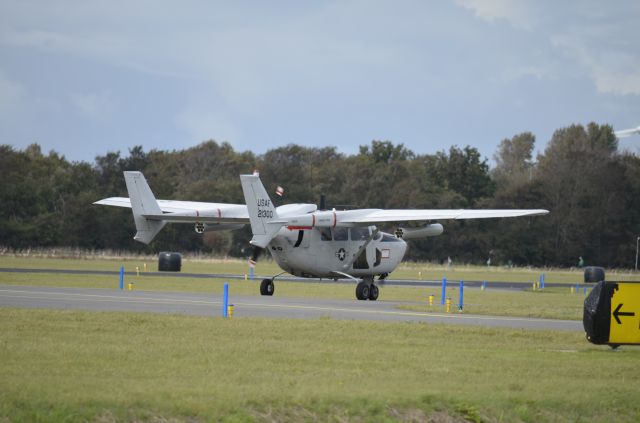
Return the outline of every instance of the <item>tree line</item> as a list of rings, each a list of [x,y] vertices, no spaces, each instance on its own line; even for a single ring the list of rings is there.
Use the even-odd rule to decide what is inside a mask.
[[[150,253],[162,250],[197,251],[219,255],[249,256],[250,229],[196,234],[191,225],[168,225],[149,246],[135,242],[133,221],[130,210],[92,205],[93,201],[112,196],[128,197],[122,171],[139,170],[144,173],[157,198],[236,203],[244,202],[238,175],[258,169],[264,183],[277,202],[319,202],[320,194],[327,194],[327,207],[398,208],[546,208],[552,212],[543,217],[465,221],[444,221],[444,235],[409,243],[408,259],[442,261],[450,257],[457,263],[482,263],[548,266],[574,266],[581,256],[587,264],[633,268],[640,225],[640,162],[637,155],[621,151],[611,126],[592,123],[586,126],[574,125],[556,130],[544,151],[534,157],[535,135],[526,132],[501,141],[495,150],[493,168],[474,146],[455,147],[432,154],[417,154],[400,144],[379,140],[360,147],[358,154],[348,155],[338,152],[336,147],[310,148],[292,144],[272,149],[263,154],[235,151],[230,144],[207,141],[189,149],[169,151],[150,150],[135,145],[126,155],[113,151],[97,157],[93,163],[68,161],[54,150],[44,155],[37,143],[19,151],[8,145],[0,145],[0,245],[12,248],[67,246],[89,249],[114,249]],[[285,187],[283,199],[275,195],[275,186]]]

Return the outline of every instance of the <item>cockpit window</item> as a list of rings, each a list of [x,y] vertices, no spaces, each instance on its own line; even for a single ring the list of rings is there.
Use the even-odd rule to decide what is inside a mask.
[[[355,241],[362,240],[366,240],[369,236],[369,227],[354,227],[350,229],[351,233],[351,240]]]
[[[332,240],[331,231],[329,228],[319,228],[319,230],[321,234],[321,240],[324,241],[330,241]]]
[[[348,238],[348,228],[342,227],[337,227],[333,229],[333,240],[336,241],[346,241]]]

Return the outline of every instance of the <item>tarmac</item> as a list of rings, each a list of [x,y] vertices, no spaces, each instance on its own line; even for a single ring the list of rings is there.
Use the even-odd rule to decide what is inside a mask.
[[[418,303],[410,303],[381,300],[369,301],[280,297],[276,296],[231,295],[229,300],[234,306],[234,318],[255,317],[277,319],[317,319],[324,318],[348,320],[363,320],[393,322],[411,322],[429,324],[447,324],[530,330],[553,330],[575,332],[583,332],[583,327],[580,321],[477,315],[456,312],[442,313],[439,305],[431,312],[425,304],[425,312],[401,310],[398,306]],[[84,310],[102,312],[147,312],[222,317],[222,298],[221,294],[153,291],[136,291],[84,288],[71,288],[0,285],[0,307],[16,307]]]

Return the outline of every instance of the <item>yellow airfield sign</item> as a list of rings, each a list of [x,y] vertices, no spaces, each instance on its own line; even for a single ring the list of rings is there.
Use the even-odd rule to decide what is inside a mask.
[[[640,344],[640,283],[631,283],[617,282],[612,292],[610,306],[610,320],[609,343],[632,344]]]

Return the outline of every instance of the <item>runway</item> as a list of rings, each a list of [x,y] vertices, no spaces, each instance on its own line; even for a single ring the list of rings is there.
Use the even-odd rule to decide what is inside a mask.
[[[351,300],[332,300],[312,298],[299,298],[256,296],[230,296],[230,303],[234,304],[234,318],[250,317],[316,319],[321,318],[399,322],[418,322],[430,324],[451,324],[503,328],[538,330],[583,331],[582,322],[578,321],[471,315],[458,313],[420,312],[400,310],[397,306],[408,303],[380,300],[375,302]],[[163,313],[210,316],[222,316],[222,297],[218,294],[148,291],[128,291],[81,288],[33,287],[29,286],[0,285],[0,307],[14,307],[72,309],[95,311],[118,311]]]

